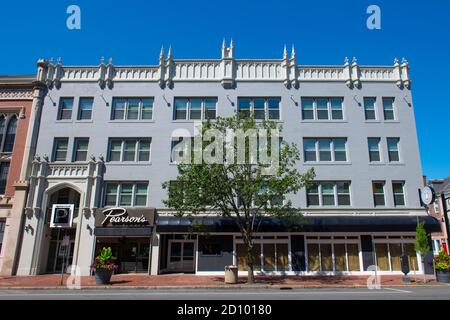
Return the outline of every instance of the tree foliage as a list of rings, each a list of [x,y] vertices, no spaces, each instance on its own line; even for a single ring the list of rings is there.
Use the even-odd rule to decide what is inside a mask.
[[[175,210],[177,215],[193,217],[210,213],[233,219],[241,232],[246,249],[246,260],[248,271],[248,282],[254,282],[253,267],[253,233],[258,232],[260,224],[264,216],[275,216],[283,219],[300,220],[301,215],[299,209],[294,207],[286,195],[296,193],[315,177],[313,168],[304,173],[298,172],[297,163],[300,159],[300,152],[294,143],[283,142],[278,144],[267,143],[261,152],[266,152],[269,157],[278,153],[277,161],[268,163],[259,161],[261,154],[257,154],[257,161],[251,161],[251,147],[250,142],[246,140],[245,147],[245,163],[235,161],[227,162],[227,156],[232,152],[237,159],[239,145],[235,139],[222,139],[212,138],[207,142],[203,141],[201,152],[223,160],[222,163],[194,163],[194,155],[191,161],[177,164],[178,175],[175,181],[168,181],[163,184],[164,189],[168,189],[168,199],[164,201],[165,205]],[[221,118],[204,123],[199,131],[201,134],[194,139],[204,139],[208,130],[212,129],[223,134],[224,137],[229,137],[231,132],[247,132],[252,129],[264,130],[270,140],[276,128],[280,133],[282,129],[278,123],[269,121],[256,121],[251,117],[246,117],[239,114],[229,118]],[[223,152],[218,149],[210,148],[214,145],[223,147]],[[274,168],[271,174],[267,174],[269,167]],[[193,155],[195,146],[188,151]]]

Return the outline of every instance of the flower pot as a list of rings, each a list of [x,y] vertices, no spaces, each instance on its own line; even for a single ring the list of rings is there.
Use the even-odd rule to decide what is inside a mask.
[[[113,270],[96,270],[95,273],[96,284],[109,284],[112,276]]]
[[[450,269],[446,269],[448,270],[436,270],[436,278],[438,282],[449,283],[450,283]]]

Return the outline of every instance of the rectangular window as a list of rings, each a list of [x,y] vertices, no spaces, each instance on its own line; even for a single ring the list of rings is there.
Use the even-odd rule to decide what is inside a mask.
[[[142,140],[139,140],[138,143],[138,161],[142,162],[143,161],[150,161],[150,144],[151,146],[150,140],[146,139]]]
[[[2,246],[4,234],[5,227],[6,223],[6,219],[0,219],[0,257],[2,254]]]
[[[191,99],[190,102],[190,108],[189,119],[194,120],[201,120],[202,114],[202,100],[200,99]]]
[[[58,116],[58,120],[71,120],[73,107],[74,98],[61,98],[60,101]]]
[[[0,195],[4,195],[6,190],[8,176],[10,164],[10,162],[1,162],[0,165]]]
[[[351,205],[350,194],[350,182],[341,181],[337,182],[329,181],[331,182],[320,182],[310,183],[306,189],[307,199],[307,206],[347,206]]]
[[[347,161],[346,154],[346,139],[333,139],[334,153],[334,161]]]
[[[119,198],[119,206],[132,206],[133,192],[133,184],[131,183],[124,183],[120,185]]]
[[[215,98],[209,98],[204,100],[206,101],[204,102],[205,106],[204,115],[204,119],[212,119],[210,120],[216,119],[216,113],[217,103],[217,99]]]
[[[147,206],[148,186],[148,182],[127,182],[125,183],[106,183],[105,192],[105,206],[122,206],[126,207],[143,206]]]
[[[307,195],[307,206],[318,206],[320,205],[319,196],[319,184],[315,183],[311,183],[306,189]]]
[[[341,120],[343,119],[342,102],[343,100],[339,98],[332,98],[334,99],[330,99],[331,110],[332,114],[332,119],[335,120]]]
[[[403,206],[405,205],[404,188],[404,182],[393,182],[392,184],[394,199],[394,205],[397,206]]]
[[[87,159],[88,152],[89,138],[75,138],[74,146],[74,150],[73,161],[77,162],[80,161],[86,161]]]
[[[146,206],[147,204],[147,198],[148,188],[148,184],[144,183],[138,183],[135,188],[136,188],[134,200],[134,205],[137,206]]]
[[[304,139],[304,153],[305,161],[309,162],[312,161],[317,161],[316,154],[316,140],[314,139]]]
[[[302,110],[302,120],[343,120],[343,98],[334,98],[301,98]]]
[[[395,120],[394,107],[394,99],[392,98],[384,98],[382,99],[383,107],[384,120]]]
[[[384,182],[373,182],[372,184],[374,201],[374,205],[377,206],[383,206],[385,205],[384,186]]]
[[[346,142],[347,142],[346,138],[304,138],[304,156],[306,162],[317,161],[324,161],[328,162],[330,161],[343,162],[347,161]],[[318,150],[316,150],[316,145],[318,146]]]
[[[95,98],[80,98],[79,103],[78,115],[77,119],[80,120],[91,120],[92,116],[93,103],[94,99]]]
[[[376,120],[375,105],[375,98],[364,98],[364,104],[365,120]]]
[[[65,161],[67,160],[68,142],[68,138],[55,138],[54,142],[53,161]]]
[[[112,120],[152,120],[153,112],[153,106],[154,98],[135,98],[113,98],[113,103],[112,114],[111,116]]]
[[[238,98],[238,112],[244,115],[244,117],[248,117],[253,114],[254,118],[258,120],[280,120],[280,98]]]
[[[268,105],[269,118],[270,120],[275,119],[280,119],[280,99],[268,99],[267,103]]]
[[[175,98],[174,103],[174,120],[201,120],[214,119],[216,118],[216,114],[217,98]]]
[[[327,206],[334,206],[335,204],[334,188],[334,184],[332,183],[323,183],[321,184],[322,192],[322,205]]]
[[[380,150],[380,146],[379,148],[380,142],[380,138],[368,138],[369,159],[370,162],[377,162],[381,161]]]
[[[320,120],[327,120],[329,119],[328,106],[328,100],[326,99],[318,99],[316,100],[317,110],[317,119]]]
[[[338,205],[342,205],[349,206],[350,204],[350,184],[347,182],[338,182],[337,185],[337,191],[338,201]]]
[[[319,161],[330,161],[332,160],[331,151],[331,139],[318,139],[319,145]]]
[[[302,98],[301,102],[302,106],[302,119],[305,120],[314,120],[314,111],[313,104],[314,100],[310,98]]]
[[[387,138],[388,151],[389,161],[392,162],[397,162],[400,160],[399,153],[399,138]]]
[[[109,144],[108,161],[139,162],[146,162],[150,161],[151,138],[133,139],[121,139],[115,138],[110,140]]]

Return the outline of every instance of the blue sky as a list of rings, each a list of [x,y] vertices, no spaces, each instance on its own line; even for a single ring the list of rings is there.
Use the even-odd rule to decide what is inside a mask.
[[[36,59],[61,56],[64,64],[98,64],[101,56],[113,57],[115,64],[156,64],[161,46],[172,46],[174,58],[219,58],[222,38],[233,38],[237,58],[281,58],[283,44],[295,44],[298,64],[342,64],[345,56],[356,56],[360,64],[392,65],[394,57],[406,57],[410,63],[413,82],[413,92],[423,171],[428,178],[441,178],[450,175],[450,103],[448,99],[450,67],[450,2],[446,0],[410,1],[368,1],[360,0],[320,1],[253,1],[219,0],[151,1],[138,0],[118,1],[66,0],[50,1],[18,1],[0,3],[0,74],[34,74]],[[66,8],[74,3],[81,8],[81,30],[68,30],[66,26]],[[367,7],[373,4],[381,7],[381,30],[366,29]]]

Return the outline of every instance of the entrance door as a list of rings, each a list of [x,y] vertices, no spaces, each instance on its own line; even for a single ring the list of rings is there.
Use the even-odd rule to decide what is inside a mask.
[[[168,252],[169,250],[168,261],[168,268],[170,271],[189,272],[195,272],[194,256],[195,258],[195,241],[189,240],[169,240],[169,245]]]

